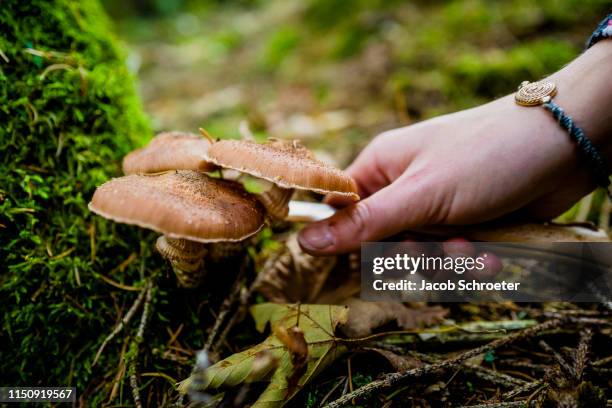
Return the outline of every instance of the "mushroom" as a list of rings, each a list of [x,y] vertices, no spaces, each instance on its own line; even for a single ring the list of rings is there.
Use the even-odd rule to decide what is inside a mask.
[[[125,174],[131,174],[154,173],[172,170],[191,170],[207,172],[215,170],[216,166],[206,160],[207,151],[211,144],[210,140],[195,134],[182,132],[173,131],[161,133],[154,137],[145,147],[135,150],[127,155],[123,161],[123,170]]]
[[[223,140],[213,143],[208,150],[208,160],[218,166],[237,170],[268,181],[274,184],[272,188],[260,195],[259,199],[272,217],[278,219],[284,219],[288,213],[288,205],[294,189],[307,190],[323,194],[333,194],[345,196],[355,201],[359,200],[356,183],[349,175],[338,169],[317,160],[311,152],[297,141],[286,141],[275,139],[270,139],[265,143],[258,143],[248,140]]]
[[[195,134],[175,131],[161,133],[154,137],[147,145],[128,154],[123,161],[123,169],[125,174],[149,174],[172,170],[191,170],[205,172],[209,172],[218,168],[206,160],[206,153],[213,140],[207,133],[203,133],[205,137]],[[204,250],[203,246],[199,244],[191,245],[190,241],[173,239],[161,236],[157,242],[157,249],[166,259],[172,259],[175,264],[181,264],[180,270],[198,269],[204,257],[215,263],[236,255],[244,250],[246,241],[238,242],[222,242],[210,245]]]
[[[99,215],[117,222],[136,225],[162,233],[156,244],[157,249],[171,264],[181,285],[185,287],[194,287],[198,285],[204,273],[203,263],[208,244],[222,242],[237,242],[242,241],[258,232],[263,227],[265,216],[264,209],[254,196],[246,192],[240,184],[232,181],[212,178],[200,172],[188,170],[181,170],[148,175],[130,175],[110,180],[97,188],[89,206],[90,210]]]

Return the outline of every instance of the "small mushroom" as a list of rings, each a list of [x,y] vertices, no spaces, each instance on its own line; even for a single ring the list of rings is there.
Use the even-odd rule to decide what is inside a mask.
[[[273,218],[282,219],[288,215],[288,205],[294,189],[307,190],[323,194],[335,194],[345,196],[355,200],[359,200],[356,183],[349,175],[338,169],[317,160],[311,152],[297,141],[285,141],[271,138],[267,143],[258,143],[247,140],[223,140],[215,142],[208,150],[208,160],[219,166],[240,171],[273,183],[273,187],[259,196],[260,200],[268,212]]]
[[[207,139],[195,134],[182,132],[173,131],[159,134],[150,141],[149,144],[128,154],[123,161],[123,170],[125,174],[137,174],[162,172],[172,170],[191,170],[207,172],[212,171],[217,167],[206,161],[207,152],[211,142]]]
[[[208,244],[222,242],[237,242],[242,241],[258,232],[264,224],[264,209],[254,196],[246,192],[240,184],[232,181],[216,179],[199,172],[187,170],[182,170],[149,175],[131,175],[113,179],[98,187],[89,206],[90,210],[113,221],[136,225],[165,234],[158,239],[156,246],[159,252],[170,261],[181,285],[185,287],[196,287],[204,274],[203,264]]]

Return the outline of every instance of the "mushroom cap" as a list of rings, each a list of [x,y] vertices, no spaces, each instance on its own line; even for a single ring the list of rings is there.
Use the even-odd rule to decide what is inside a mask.
[[[349,175],[341,170],[317,160],[309,150],[296,142],[274,140],[264,143],[260,143],[244,140],[222,140],[213,144],[208,150],[209,161],[223,167],[234,169],[269,181],[281,187],[288,189],[293,188],[312,191],[324,194],[332,193],[349,197],[355,200],[359,200],[356,183]]]
[[[153,173],[162,172],[170,170],[193,170],[207,172],[217,168],[206,160],[208,150],[211,144],[209,140],[195,134],[174,131],[161,133],[154,137],[147,145],[128,154],[123,161],[123,170],[125,174]]]
[[[90,210],[113,221],[136,225],[163,233],[169,238],[182,239],[205,243],[213,242],[240,241],[258,232],[264,224],[265,210],[254,196],[246,192],[239,183],[212,178],[200,172],[184,170],[150,175],[131,175],[113,179],[97,188],[89,205]]]

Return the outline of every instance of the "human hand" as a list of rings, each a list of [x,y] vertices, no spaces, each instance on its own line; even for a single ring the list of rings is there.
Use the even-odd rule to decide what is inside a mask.
[[[595,187],[589,170],[582,161],[579,151],[567,134],[544,109],[517,106],[510,95],[486,105],[383,133],[372,141],[347,170],[356,179],[362,201],[344,208],[328,219],[308,226],[300,234],[300,243],[307,252],[324,255],[351,251],[359,248],[361,242],[381,240],[406,230],[418,231],[428,226],[474,224],[509,215],[519,215],[537,219],[549,219],[560,214]],[[610,112],[585,109],[586,102],[611,96],[610,85],[595,87],[591,82],[607,84],[605,69],[601,72],[601,58],[610,63],[610,48],[608,44],[597,49],[597,45],[567,67],[548,78],[557,84],[559,91],[555,101],[569,113],[609,158],[609,141],[602,138],[610,128]],[[579,82],[577,74],[590,70],[588,90]]]

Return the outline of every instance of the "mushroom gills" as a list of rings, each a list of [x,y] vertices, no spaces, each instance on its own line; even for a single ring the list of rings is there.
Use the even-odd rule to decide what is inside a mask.
[[[289,213],[289,203],[295,189],[288,189],[280,187],[274,183],[271,188],[258,196],[260,201],[267,211],[270,216],[275,219],[285,219]]]
[[[204,259],[207,253],[207,249],[205,244],[200,243],[184,239],[178,239],[172,238],[162,235],[156,240],[156,248],[161,255],[170,262],[173,270],[176,275],[179,285],[185,288],[194,288],[199,286],[203,281],[206,274],[206,270],[204,266]]]

